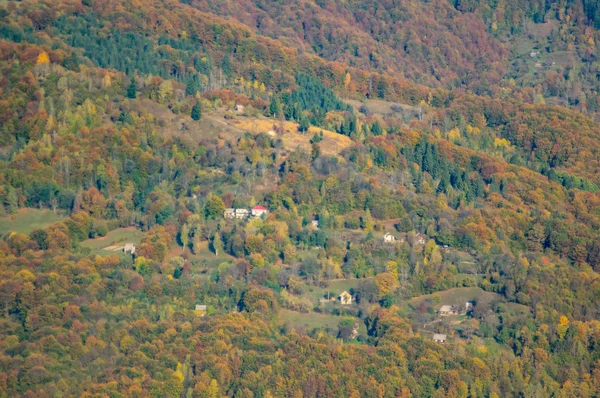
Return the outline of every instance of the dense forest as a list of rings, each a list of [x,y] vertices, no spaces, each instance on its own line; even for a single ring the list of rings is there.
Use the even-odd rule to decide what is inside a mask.
[[[0,2],[0,397],[223,397],[544,397],[595,397],[600,391],[600,140],[598,84],[598,6],[588,0],[527,2],[489,1],[239,1],[27,0]]]

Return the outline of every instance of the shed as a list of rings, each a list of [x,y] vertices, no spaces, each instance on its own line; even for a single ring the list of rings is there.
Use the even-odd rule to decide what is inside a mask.
[[[447,340],[447,336],[444,334],[437,334],[437,333],[433,335],[432,340],[438,343],[444,344]]]
[[[439,313],[442,317],[443,316],[457,315],[458,314],[456,310],[450,305],[444,305],[440,308]]]
[[[207,309],[207,305],[202,305],[199,304],[195,305],[195,312],[197,313],[202,317],[204,317],[206,315]]]
[[[396,237],[389,233],[385,233],[387,234],[383,235],[383,242],[388,243],[395,243],[396,241]]]
[[[352,296],[346,291],[342,292],[338,298],[338,299],[342,305],[348,305],[352,304],[352,300],[353,300]]]

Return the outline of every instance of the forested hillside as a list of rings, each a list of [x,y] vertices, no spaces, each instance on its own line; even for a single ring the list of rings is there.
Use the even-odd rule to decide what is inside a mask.
[[[593,397],[600,394],[600,129],[598,122],[597,11],[592,2],[418,1],[240,1],[29,0],[0,2],[0,397],[225,397],[544,397]]]

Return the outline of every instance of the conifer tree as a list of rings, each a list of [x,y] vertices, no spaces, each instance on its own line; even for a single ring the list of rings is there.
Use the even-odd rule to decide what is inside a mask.
[[[215,257],[216,256],[220,255],[218,254],[223,251],[223,243],[221,239],[220,235],[217,231],[214,235],[212,243],[212,247],[213,251],[215,253]]]
[[[191,111],[191,117],[192,119],[197,121],[201,119],[202,115],[202,111],[200,101],[196,101]]]
[[[135,99],[137,96],[137,89],[136,85],[135,78],[132,78],[129,85],[127,89],[127,97],[131,99]]]
[[[280,103],[279,99],[275,97],[271,102],[269,108],[269,112],[271,116],[279,117],[281,111],[280,108]]]

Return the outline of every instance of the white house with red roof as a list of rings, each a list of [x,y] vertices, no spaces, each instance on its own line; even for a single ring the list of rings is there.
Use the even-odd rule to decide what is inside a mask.
[[[257,217],[261,217],[264,213],[264,215],[268,214],[268,209],[265,207],[261,205],[258,205],[251,209],[251,212],[252,216]]]

